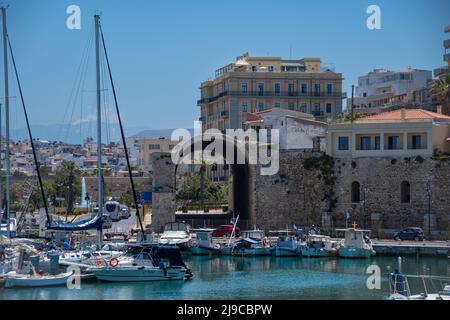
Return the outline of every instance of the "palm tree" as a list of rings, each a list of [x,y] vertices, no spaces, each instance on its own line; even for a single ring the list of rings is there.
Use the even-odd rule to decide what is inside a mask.
[[[432,82],[431,91],[433,101],[435,101],[440,105],[442,106],[442,113],[446,115],[450,115],[450,74],[449,76],[443,77],[436,79]]]

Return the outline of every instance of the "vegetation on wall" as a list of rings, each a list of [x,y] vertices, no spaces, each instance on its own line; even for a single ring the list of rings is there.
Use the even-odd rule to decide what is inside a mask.
[[[323,180],[324,184],[324,196],[323,201],[327,201],[328,205],[328,211],[332,211],[336,207],[337,201],[336,195],[334,191],[334,187],[336,179],[334,168],[334,158],[325,154],[320,155],[322,156],[309,158],[304,161],[304,168],[307,170],[319,170],[320,172],[318,178]]]

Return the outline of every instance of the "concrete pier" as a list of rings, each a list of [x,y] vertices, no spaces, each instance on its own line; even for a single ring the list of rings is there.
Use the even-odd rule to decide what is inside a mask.
[[[401,242],[393,241],[373,241],[373,247],[377,256],[416,256],[418,257],[423,256],[446,257],[450,257],[450,242],[438,241],[433,242],[427,241],[423,242],[405,241]]]

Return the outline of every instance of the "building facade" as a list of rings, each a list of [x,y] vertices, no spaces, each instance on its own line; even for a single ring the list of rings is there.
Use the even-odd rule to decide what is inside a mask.
[[[327,155],[340,158],[377,157],[411,157],[415,156],[430,157],[441,154],[450,154],[450,117],[448,116],[420,109],[401,109],[393,111],[386,112],[352,121],[342,122],[330,124],[328,128],[327,141]]]
[[[446,39],[445,41],[444,39],[443,46],[445,51],[443,56],[443,60],[447,63],[447,66],[445,66],[435,69],[434,72],[435,77],[444,77],[450,75],[450,53],[446,51],[450,48],[450,39]],[[446,33],[450,33],[450,25],[449,25],[444,28],[444,32]]]
[[[306,58],[299,60],[284,60],[279,57],[252,57],[246,54],[236,58],[235,62],[216,70],[215,79],[201,82],[201,99],[197,101],[201,111],[200,119],[203,123],[203,129],[215,128],[220,130],[242,128],[247,118],[246,114],[278,108],[297,111],[314,115],[319,121],[337,117],[342,111],[342,99],[346,96],[342,92],[342,74],[336,73],[330,68],[323,67],[319,58]]]
[[[139,151],[137,162],[138,168],[140,172],[148,173],[153,171],[153,166],[151,158],[151,154],[158,152],[158,153],[162,152],[166,153],[171,151],[175,146],[179,142],[163,138],[140,138],[136,140],[136,144]]]
[[[432,103],[431,96],[429,91],[432,78],[432,72],[427,70],[420,70],[409,67],[402,70],[394,71],[383,69],[376,69],[372,72],[358,78],[358,85],[355,89],[355,96],[353,100],[354,111],[367,115],[376,114],[397,107],[425,108],[432,107]],[[352,103],[351,98],[347,98],[347,111],[349,111]]]

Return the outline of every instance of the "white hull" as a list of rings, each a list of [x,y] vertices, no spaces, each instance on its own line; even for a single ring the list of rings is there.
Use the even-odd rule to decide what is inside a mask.
[[[13,274],[11,275],[5,275],[5,288],[20,287],[38,287],[53,286],[57,286],[66,285],[68,278],[72,275],[72,271],[67,273],[64,273],[59,275],[51,276],[34,276]]]
[[[103,281],[118,282],[144,282],[153,281],[176,280],[184,280],[186,273],[186,268],[167,268],[165,274],[163,269],[156,267],[141,267],[129,266],[131,267],[101,268],[92,268],[88,270],[98,279]]]
[[[340,257],[349,258],[367,258],[375,254],[374,250],[367,248],[352,248],[340,247],[339,250],[339,255]]]
[[[301,250],[301,252],[302,256],[311,257],[327,257],[335,255],[335,252],[324,248],[317,248],[303,247]]]

